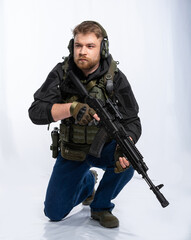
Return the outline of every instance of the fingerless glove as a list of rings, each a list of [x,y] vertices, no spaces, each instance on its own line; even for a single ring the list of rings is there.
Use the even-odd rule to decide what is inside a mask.
[[[70,111],[71,115],[75,118],[76,122],[80,125],[86,125],[93,120],[93,115],[96,113],[94,109],[90,108],[88,104],[77,102],[73,102],[71,106],[70,107]]]

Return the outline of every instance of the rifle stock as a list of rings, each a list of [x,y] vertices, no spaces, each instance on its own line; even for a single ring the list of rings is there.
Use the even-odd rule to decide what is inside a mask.
[[[100,119],[100,124],[105,130],[109,136],[116,140],[117,143],[121,148],[124,155],[126,157],[133,167],[142,177],[147,183],[153,192],[163,208],[169,205],[169,203],[160,191],[164,184],[162,184],[155,186],[147,174],[148,168],[146,164],[143,160],[143,157],[139,151],[129,138],[126,131],[123,126],[120,122],[123,118],[122,116],[115,106],[111,99],[107,99],[105,103],[100,99],[97,99],[89,96],[87,91],[83,85],[77,77],[71,70],[68,74],[77,89],[79,90],[79,94],[83,97],[85,97],[85,100],[88,105],[95,110],[98,115]],[[98,149],[98,150],[100,154],[100,149]],[[94,154],[95,156],[95,151]]]

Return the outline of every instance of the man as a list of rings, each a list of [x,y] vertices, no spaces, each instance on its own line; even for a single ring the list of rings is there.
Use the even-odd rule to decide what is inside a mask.
[[[75,206],[81,203],[85,205],[90,205],[91,211],[91,217],[96,220],[103,226],[109,228],[119,227],[119,220],[111,213],[115,205],[110,201],[115,198],[123,188],[132,178],[134,171],[128,160],[124,157],[114,139],[108,139],[102,150],[100,159],[88,154],[91,145],[97,133],[98,129],[96,122],[100,121],[99,117],[94,110],[84,103],[84,99],[79,94],[68,75],[68,71],[73,71],[93,97],[100,98],[104,101],[109,97],[116,103],[118,108],[124,118],[123,124],[131,140],[136,143],[141,134],[141,127],[140,120],[138,116],[138,106],[132,91],[130,85],[125,76],[117,67],[116,63],[109,53],[109,44],[107,34],[103,27],[99,23],[92,21],[85,21],[78,25],[73,31],[73,39],[70,40],[69,46],[70,54],[62,63],[58,63],[55,68],[51,71],[46,80],[39,90],[35,93],[33,102],[29,110],[29,115],[34,124],[49,124],[61,120],[60,129],[60,150],[48,186],[46,196],[44,213],[51,221],[58,221],[66,217]],[[94,188],[97,177],[97,172],[89,169],[95,167],[102,168],[105,172],[95,192]]]

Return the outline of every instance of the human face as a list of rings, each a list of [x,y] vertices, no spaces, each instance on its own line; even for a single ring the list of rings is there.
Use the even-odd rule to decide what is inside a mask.
[[[97,38],[95,34],[94,33],[90,33],[84,34],[80,33],[76,35],[74,39],[74,61],[79,69],[81,69],[83,73],[87,76],[93,72],[99,67],[100,59],[100,54],[101,38]]]

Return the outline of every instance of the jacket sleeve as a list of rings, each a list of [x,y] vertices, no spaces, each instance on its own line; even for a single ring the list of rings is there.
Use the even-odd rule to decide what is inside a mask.
[[[128,134],[128,135],[132,137],[135,144],[137,142],[141,134],[142,129],[141,128],[141,122],[139,117],[138,116],[139,108],[136,100],[130,85],[125,75],[119,70],[114,79],[114,95],[116,99],[119,110],[123,117],[123,119],[122,123]]]
[[[34,101],[28,110],[31,121],[35,124],[39,125],[48,124],[54,121],[51,114],[51,109],[53,104],[56,103],[61,103],[62,101],[61,93],[60,88],[60,83],[63,77],[63,73],[61,63],[60,63],[55,66],[55,67],[49,74],[46,80],[40,88],[35,92],[34,97]]]

